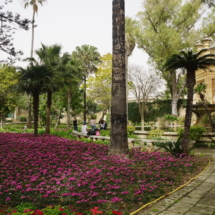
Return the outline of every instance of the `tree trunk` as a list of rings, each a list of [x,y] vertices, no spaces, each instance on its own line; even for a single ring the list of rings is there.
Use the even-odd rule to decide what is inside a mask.
[[[84,111],[83,116],[85,123],[86,121],[86,73],[84,76]]]
[[[39,92],[38,94],[37,92],[33,94],[33,105],[34,121],[34,136],[37,137],[38,133],[38,114],[39,110],[38,112],[39,106]]]
[[[189,71],[188,69],[187,74],[187,79],[186,77],[187,83],[188,93],[187,98],[186,111],[184,127],[184,131],[183,136],[181,141],[181,145],[183,150],[183,152],[188,154],[188,148],[189,138],[189,134],[191,122],[192,116],[193,98],[195,82],[195,71]]]
[[[33,11],[32,22],[32,32],[31,45],[31,49],[30,56],[32,59],[33,55],[34,41],[34,29],[35,15],[35,11]],[[27,128],[31,128],[32,127],[31,120],[31,95],[28,96],[29,101],[28,106],[29,107],[28,110],[27,127]]]
[[[68,105],[67,118],[67,129],[70,129],[70,113],[71,99],[71,90],[69,90],[68,93]]]
[[[178,98],[173,96],[171,100],[171,104],[172,108],[171,114],[175,116],[178,116],[177,104],[179,99]]]
[[[35,15],[35,11],[33,10],[32,24],[32,33],[31,46],[31,54],[30,52],[31,59],[33,57],[33,53],[34,43],[34,29]]]
[[[32,127],[31,120],[32,109],[31,108],[31,95],[28,95],[28,111],[27,124],[27,128],[31,128]]]
[[[177,105],[179,98],[177,94],[177,90],[178,92],[177,87],[176,74],[175,70],[174,72],[172,71],[170,72],[172,85],[171,88],[171,98],[172,112],[171,114],[175,116],[178,116]]]
[[[113,0],[112,4],[113,8],[113,13],[112,17],[113,25],[112,37],[113,49],[113,58],[112,63],[113,67],[112,72],[112,86],[111,119],[111,132],[109,152],[110,155],[125,155],[129,152],[128,148],[127,129],[127,125],[126,102],[126,89],[125,54],[125,29],[124,0]]]
[[[58,126],[60,122],[61,110],[58,111],[57,121],[56,119],[55,129],[57,129]]]
[[[51,112],[52,98],[52,92],[50,91],[48,91],[47,95],[47,99],[46,114],[46,123],[45,134],[50,134],[50,118]]]

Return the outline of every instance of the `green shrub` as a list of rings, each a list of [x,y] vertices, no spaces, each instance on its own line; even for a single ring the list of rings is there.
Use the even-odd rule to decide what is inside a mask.
[[[129,125],[128,124],[127,129],[128,135],[130,135],[134,134],[135,128],[135,126]]]
[[[150,139],[162,138],[160,137],[163,135],[164,131],[159,129],[155,129],[157,130],[153,130],[149,131],[149,135],[148,135]]]
[[[194,125],[196,126],[191,126],[190,129],[189,135],[189,139],[192,140],[198,141],[206,130],[205,128],[199,125]],[[179,129],[178,133],[180,138],[181,136],[182,138],[184,130],[182,127],[181,129]]]
[[[101,130],[100,132],[100,136],[110,136],[110,130]]]
[[[29,203],[25,202],[27,203],[22,203],[18,205],[15,207],[18,213],[19,211],[20,213],[24,211],[26,209],[28,209],[35,210],[36,208],[33,204]]]
[[[19,118],[20,122],[27,122],[27,118],[24,116],[20,116],[20,120]]]
[[[168,114],[163,117],[168,121],[178,121],[178,117],[177,117],[173,115]]]
[[[180,116],[182,117],[178,117],[178,124],[180,124],[180,125],[184,124],[185,120],[185,116]]]
[[[181,153],[182,155],[183,151],[181,147],[181,137],[179,137],[177,141],[172,143],[172,142],[169,141],[165,143],[155,143],[155,145],[160,147],[161,148],[165,149],[165,151],[169,152],[173,155],[177,157],[181,157],[180,156]]]

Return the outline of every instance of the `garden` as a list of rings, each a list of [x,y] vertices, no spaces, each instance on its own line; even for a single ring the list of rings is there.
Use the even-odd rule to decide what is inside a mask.
[[[6,208],[13,214],[102,214],[128,214],[145,204],[173,190],[200,172],[207,164],[207,159],[204,157],[188,157],[183,154],[178,157],[172,155],[166,152],[154,151],[146,151],[140,148],[134,148],[129,150],[129,157],[115,156],[108,156],[108,145],[91,142],[87,143],[80,141],[65,138],[53,135],[41,135],[34,137],[32,133],[0,133],[0,205]]]

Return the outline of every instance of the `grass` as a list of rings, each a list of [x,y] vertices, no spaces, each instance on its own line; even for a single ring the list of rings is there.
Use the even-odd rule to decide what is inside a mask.
[[[194,175],[200,172],[205,165],[205,158],[193,157],[176,158],[167,153],[142,151],[140,148],[131,149],[129,153],[129,159],[124,157],[116,156],[108,157],[108,146],[90,142],[86,143],[74,140],[70,140],[52,135],[40,135],[36,138],[31,134],[0,133],[0,205],[16,206],[25,203],[32,203],[38,208],[43,208],[49,205],[59,205],[64,206],[70,204],[78,211],[87,214],[90,209],[97,207],[106,214],[108,210],[120,211],[126,214],[172,190],[186,181]]]

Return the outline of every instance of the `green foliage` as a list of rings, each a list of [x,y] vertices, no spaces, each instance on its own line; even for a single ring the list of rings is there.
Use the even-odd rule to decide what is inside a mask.
[[[128,117],[129,121],[132,121],[132,123],[139,124],[141,122],[141,118],[138,107],[138,103],[134,102],[130,102],[132,103],[128,103]]]
[[[110,136],[110,130],[101,130],[100,132],[100,136]]]
[[[27,118],[24,116],[20,116],[20,117],[19,121],[22,122],[27,122]]]
[[[72,130],[61,130],[59,131],[51,129],[50,132],[50,134],[57,136],[58,136],[70,139],[76,139],[76,137],[75,137],[71,134]]]
[[[129,135],[135,134],[134,133],[135,129],[135,126],[129,125],[127,127],[127,131]]]
[[[18,205],[15,207],[17,212],[23,213],[22,212],[27,209],[35,210],[36,208],[33,204],[29,203],[25,202],[27,203],[22,203]]]
[[[194,140],[198,141],[206,130],[205,128],[199,125],[194,125],[196,126],[192,126],[190,127],[189,138],[190,140]],[[179,129],[178,133],[180,138],[181,136],[182,138],[184,130],[182,127],[181,129]]]
[[[148,102],[147,105],[147,109],[144,114],[145,122],[156,121],[159,117],[163,117],[166,115],[171,115],[171,100],[169,99],[165,100],[156,100],[152,102]],[[141,118],[139,113],[138,104],[135,102],[130,102],[132,103],[128,103],[128,117],[131,122],[132,120],[132,123],[139,123],[141,122]],[[186,100],[182,99],[181,98],[178,102],[178,108],[179,108],[185,104]]]
[[[149,138],[152,139],[161,138],[162,134],[163,136],[164,131],[159,129],[154,130],[149,131],[149,134],[148,132],[149,136],[148,134]]]
[[[178,121],[178,117],[177,117],[173,115],[168,114],[163,117],[168,121]]]
[[[183,152],[181,145],[181,137],[179,137],[177,141],[172,143],[172,142],[169,141],[165,143],[155,143],[155,145],[161,147],[159,148],[165,149],[166,152],[170,152],[173,155],[177,157],[179,157]]]

